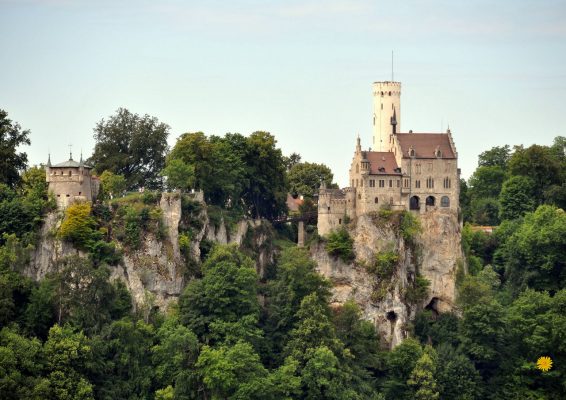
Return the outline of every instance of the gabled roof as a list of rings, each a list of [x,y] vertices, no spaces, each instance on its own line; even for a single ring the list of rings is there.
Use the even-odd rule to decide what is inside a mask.
[[[365,153],[365,157],[370,163],[370,174],[400,174],[400,172],[395,171],[398,167],[395,156],[392,152],[380,152],[368,151],[363,153]]]
[[[432,159],[437,158],[435,152],[438,147],[441,152],[441,158],[446,159],[455,159],[456,157],[451,147],[449,135],[445,133],[398,133],[396,136],[401,147],[403,158],[410,158],[409,151],[411,148],[415,150],[415,158],[428,159]]]

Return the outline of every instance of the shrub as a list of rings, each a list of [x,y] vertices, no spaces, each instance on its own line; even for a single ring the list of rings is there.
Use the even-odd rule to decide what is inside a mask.
[[[331,232],[328,236],[326,246],[326,251],[333,256],[338,257],[345,262],[349,262],[353,260],[355,256],[353,250],[353,240],[350,236],[348,232],[345,228],[341,228]]]
[[[91,205],[87,202],[81,202],[77,203],[74,203],[68,206],[65,212],[65,217],[59,229],[58,235],[61,239],[69,242],[80,248],[85,248],[93,241],[98,240],[101,235],[95,228],[96,224],[94,219],[91,215]]]
[[[367,265],[366,270],[370,273],[374,274],[380,280],[388,280],[392,277],[397,263],[399,259],[398,254],[392,251],[383,252],[376,255],[376,259],[373,265]]]
[[[401,215],[400,224],[400,231],[402,236],[405,240],[409,242],[413,242],[417,234],[421,233],[421,227],[419,219],[414,214],[409,211],[403,211]]]
[[[427,298],[429,289],[430,283],[426,278],[418,274],[417,274],[413,283],[413,284],[405,289],[404,296],[405,301],[410,304],[419,304],[423,302]]]

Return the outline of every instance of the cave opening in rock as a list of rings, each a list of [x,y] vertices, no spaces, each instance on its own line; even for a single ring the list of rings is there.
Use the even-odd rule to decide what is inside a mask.
[[[397,318],[398,318],[397,314],[393,311],[389,311],[388,313],[387,311],[386,317],[391,323],[396,322]]]
[[[433,316],[433,317],[437,317],[439,315],[438,308],[438,303],[439,299],[437,297],[433,297],[426,307],[425,306],[425,310],[430,310]]]

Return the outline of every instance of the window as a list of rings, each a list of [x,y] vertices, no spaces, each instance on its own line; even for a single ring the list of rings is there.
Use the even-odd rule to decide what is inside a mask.
[[[356,187],[358,187],[358,182],[359,182],[357,178],[356,180]]]
[[[432,177],[428,177],[426,183],[426,187],[429,188],[434,188],[434,181]]]
[[[369,180],[369,187],[375,187],[375,181],[376,180],[373,179]]]
[[[415,166],[415,173],[417,174],[421,174],[421,164],[419,163],[418,162]]]
[[[397,183],[396,187],[397,186],[398,189],[400,186],[400,181],[398,178]]]
[[[354,187],[354,179],[352,179],[351,184],[352,187]]]
[[[446,162],[445,165],[445,172],[449,172],[451,168],[451,164],[450,162]]]
[[[330,205],[328,208],[327,206],[327,210],[330,211],[331,209]]]
[[[415,188],[419,188],[421,187],[420,184],[420,180],[416,180],[415,183]]]
[[[361,200],[361,194],[358,194],[358,199]]]
[[[407,179],[404,179],[404,186],[405,188],[409,188],[409,179],[405,178]]]
[[[359,173],[359,164],[356,164],[356,173]]]
[[[379,187],[381,188],[385,187],[385,180],[379,180]]]
[[[393,186],[393,182],[390,178],[389,183],[389,187],[392,188]]]
[[[374,203],[377,204],[378,204],[378,197],[375,197],[374,199]]]
[[[79,192],[78,195],[81,196],[82,192]]]
[[[342,220],[340,219],[339,218],[338,223],[341,224]]]
[[[450,178],[446,177],[445,179],[444,177],[444,182],[442,183],[444,183],[443,187],[447,189],[451,188],[451,182]]]
[[[428,196],[426,199],[426,205],[429,206],[434,206],[435,204],[435,197],[433,196]]]
[[[450,200],[448,196],[442,196],[441,201],[441,207],[449,207],[450,205]]]
[[[418,196],[414,196],[410,198],[410,209],[413,210],[419,210],[420,208],[420,200]]]
[[[68,171],[68,175],[71,176],[72,174],[72,172],[70,171]]]

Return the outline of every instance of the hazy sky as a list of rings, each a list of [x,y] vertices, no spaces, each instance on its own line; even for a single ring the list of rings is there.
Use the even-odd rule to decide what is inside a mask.
[[[243,133],[264,129],[274,134],[284,153],[300,152],[304,160],[329,164],[340,184],[345,185],[357,133],[361,134],[363,147],[370,146],[372,109],[371,82],[391,79],[391,49],[395,50],[395,79],[402,81],[402,130],[439,131],[450,124],[459,154],[463,176],[472,174],[480,151],[502,144],[550,144],[556,135],[566,136],[566,0],[370,1],[356,0],[302,1],[134,1],[0,0],[0,107],[31,133],[32,146],[25,148],[33,165],[45,161],[49,150],[55,163],[66,159],[70,142],[77,153],[91,154],[94,143],[92,130],[98,120],[113,114],[119,106],[140,114],[148,113],[171,126],[171,146],[182,132],[201,130],[208,134]]]

